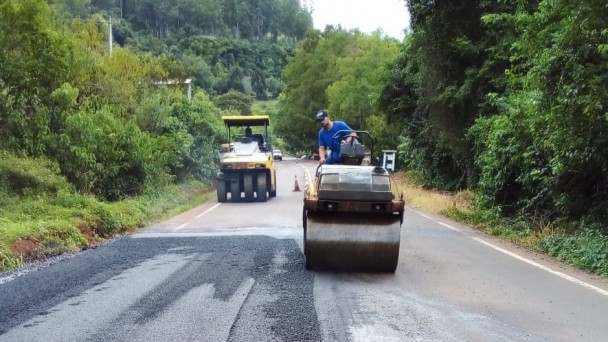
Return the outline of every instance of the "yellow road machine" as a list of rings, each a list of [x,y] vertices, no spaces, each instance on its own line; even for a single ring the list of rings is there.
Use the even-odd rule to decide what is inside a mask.
[[[276,171],[271,146],[268,140],[269,115],[256,115],[254,116],[224,116],[223,120],[228,131],[228,143],[221,146],[219,166],[219,172],[217,178],[217,194],[218,202],[227,202],[252,201],[265,202],[269,197],[276,197]]]

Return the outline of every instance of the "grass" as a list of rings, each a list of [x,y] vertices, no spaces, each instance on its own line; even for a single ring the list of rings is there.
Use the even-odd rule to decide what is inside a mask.
[[[450,193],[427,189],[419,185],[404,173],[396,173],[394,177],[398,191],[404,194],[404,199],[407,204],[412,207],[427,212],[437,214],[444,214],[451,210],[458,210],[464,212],[471,212],[473,195],[471,191],[463,191],[455,193]]]

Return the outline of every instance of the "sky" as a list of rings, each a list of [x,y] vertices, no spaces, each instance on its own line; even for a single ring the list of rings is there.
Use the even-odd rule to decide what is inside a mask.
[[[336,26],[340,25],[345,29],[352,29],[356,28],[365,33],[370,33],[379,28],[387,35],[401,40],[404,36],[403,30],[409,25],[409,15],[404,0],[306,0],[302,3],[308,3],[313,9],[312,15],[315,28],[323,31],[328,24]]]

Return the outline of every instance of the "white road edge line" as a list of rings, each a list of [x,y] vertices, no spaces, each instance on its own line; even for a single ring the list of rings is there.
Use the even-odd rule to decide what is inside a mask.
[[[212,207],[208,209],[204,212],[196,216],[196,218],[199,218],[207,214],[208,213],[221,205],[221,203],[218,203]]]
[[[473,239],[487,246],[521,261],[550,273],[567,280],[579,285],[586,287],[595,291],[601,294],[601,295],[608,296],[608,291],[604,290],[573,277],[545,266],[516,254],[501,248],[479,238],[475,237]]]
[[[448,224],[442,222],[436,221],[434,221],[445,227],[455,231],[461,231],[461,230]]]
[[[501,248],[482,239],[481,238],[473,237],[474,240],[487,246],[493,249],[503,253],[516,259],[524,262],[530,265],[555,275],[566,280],[590,289],[604,296],[608,296],[608,291],[602,289],[590,284],[576,278],[555,270],[543,265]],[[463,231],[446,223],[444,223],[436,220],[414,209],[410,208],[409,209],[424,217],[449,229],[456,231]]]
[[[221,205],[221,203],[217,203],[217,204],[198,215],[193,219],[190,220],[186,222],[174,229],[172,230],[175,231],[182,229],[194,221],[194,220],[199,218],[205,215],[211,211],[215,209]]]
[[[432,220],[436,222],[433,218],[413,208],[406,206],[405,208],[416,213],[421,216],[430,220]]]

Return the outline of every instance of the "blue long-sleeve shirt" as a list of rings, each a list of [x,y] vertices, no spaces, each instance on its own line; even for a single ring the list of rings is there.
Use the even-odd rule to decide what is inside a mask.
[[[339,163],[340,157],[340,149],[341,141],[348,137],[352,130],[345,122],[341,121],[333,121],[332,129],[328,131],[324,128],[320,128],[318,142],[320,147],[325,147],[332,151],[326,157],[326,164],[332,164]],[[344,131],[339,133],[334,140],[334,136],[340,131]]]

